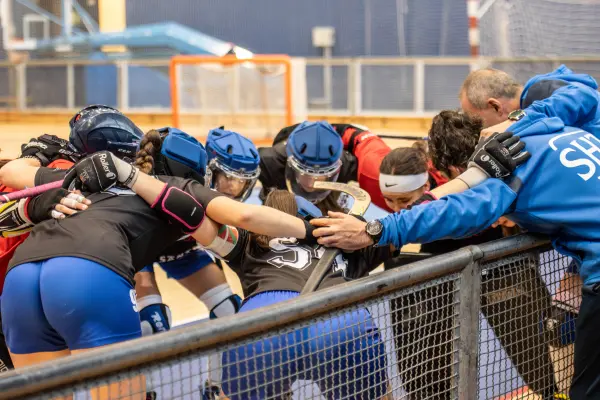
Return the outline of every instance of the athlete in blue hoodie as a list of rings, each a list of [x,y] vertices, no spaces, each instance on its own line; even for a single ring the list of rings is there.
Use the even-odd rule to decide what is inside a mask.
[[[561,253],[574,258],[580,267],[580,273],[585,285],[582,291],[583,298],[576,327],[574,374],[570,394],[572,399],[600,398],[600,386],[597,381],[600,374],[600,348],[597,344],[597,333],[600,329],[600,319],[595,316],[600,313],[600,224],[597,219],[600,212],[600,140],[587,131],[567,126],[557,117],[550,118],[534,115],[531,121],[518,121],[512,128],[525,144],[532,157],[528,162],[516,169],[514,175],[507,180],[490,179],[475,188],[406,210],[366,224],[353,218],[339,215],[335,218],[315,220],[317,225],[329,225],[329,228],[315,230],[315,236],[329,236],[319,239],[320,243],[348,249],[357,249],[376,242],[381,246],[392,244],[398,248],[407,243],[423,243],[446,238],[456,238],[475,234],[489,226],[500,217],[505,215],[529,231],[550,235],[554,247]],[[331,221],[335,219],[343,221],[343,226]],[[347,236],[350,230],[355,236]],[[363,230],[356,228],[360,224]]]

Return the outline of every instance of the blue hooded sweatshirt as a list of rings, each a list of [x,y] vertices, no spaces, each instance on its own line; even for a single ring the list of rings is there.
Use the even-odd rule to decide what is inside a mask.
[[[529,80],[525,85],[520,100],[521,108],[525,110],[527,115],[523,120],[529,120],[543,116],[560,118],[565,125],[582,128],[600,138],[600,94],[597,90],[598,85],[594,78],[586,74],[577,74],[562,64],[558,69],[550,73],[536,76]]]
[[[489,179],[480,185],[462,193],[448,196],[436,201],[389,215],[381,220],[384,227],[380,245],[392,244],[397,248],[408,243],[424,243],[447,238],[458,238],[475,234],[488,227],[502,215],[506,215],[525,229],[549,235],[558,251],[575,259],[580,266],[580,273],[586,284],[600,282],[600,157],[600,140],[593,135],[578,128],[566,127],[558,117],[548,118],[531,111],[531,120],[523,119],[512,125],[511,130],[522,139],[532,156],[529,161],[517,168],[510,180]]]

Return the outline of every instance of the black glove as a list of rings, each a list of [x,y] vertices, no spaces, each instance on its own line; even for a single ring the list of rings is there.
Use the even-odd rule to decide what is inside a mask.
[[[76,162],[81,158],[81,154],[77,152],[75,148],[66,140],[53,135],[45,134],[37,138],[33,138],[27,143],[21,146],[22,155],[18,158],[34,158],[38,159],[43,167],[45,167],[53,161],[57,159],[63,159]]]
[[[513,173],[516,167],[528,160],[531,156],[528,152],[523,150],[526,145],[518,139],[520,137],[514,136],[512,132],[504,132],[502,133],[495,133],[488,138],[482,139],[476,147],[474,152],[469,160],[468,167],[475,166],[483,171],[489,176],[495,178],[503,178],[508,176]]]
[[[119,183],[123,184],[128,187],[132,187],[140,170],[118,158],[108,151],[102,151],[93,154],[83,159],[74,165],[67,173],[63,182],[63,188],[74,188],[93,193],[104,191]]]
[[[30,220],[34,223],[38,223],[51,218],[51,213],[57,204],[60,204],[61,199],[70,193],[64,188],[57,188],[55,189],[51,189],[35,197],[31,198],[27,205],[27,213]]]

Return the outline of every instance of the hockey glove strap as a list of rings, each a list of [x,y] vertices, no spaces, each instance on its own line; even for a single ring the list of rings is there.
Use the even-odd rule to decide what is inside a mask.
[[[26,198],[26,199],[11,201],[0,205],[0,230],[2,237],[8,237],[17,236],[29,231],[34,225],[28,215],[27,210],[30,199]]]
[[[427,191],[421,196],[421,197],[407,207],[410,209],[421,204],[425,204],[430,202],[433,201],[438,200],[431,192]]]
[[[94,193],[106,190],[119,183],[130,188],[133,186],[139,174],[139,169],[118,158],[108,151],[102,151],[93,154],[83,159],[74,165],[67,173],[63,182],[63,188],[73,188],[82,189]]]
[[[142,336],[148,336],[153,334],[170,330],[172,322],[171,312],[169,308],[166,304],[162,303],[162,299],[160,295],[150,295],[137,300],[138,304],[142,331]]]
[[[154,201],[151,207],[157,211],[171,223],[179,226],[185,234],[191,234],[195,232],[201,224],[205,216],[205,211],[203,206],[190,194],[178,188],[165,184],[162,191]]]
[[[305,227],[306,230],[305,237],[299,241],[306,244],[311,245],[317,244],[317,239],[319,239],[314,236],[313,232],[316,228],[307,221],[303,220]]]
[[[81,158],[81,154],[77,152],[75,148],[66,140],[53,135],[45,134],[37,138],[33,138],[27,143],[21,146],[22,155],[18,158],[34,158],[40,161],[41,166],[46,167],[53,161],[57,159],[63,159],[76,162]]]
[[[483,171],[487,176],[494,178],[504,178],[513,173],[517,166],[523,163],[529,159],[531,155],[524,150],[525,144],[519,140],[519,137],[514,136],[512,132],[505,132],[501,133],[495,133],[488,138],[483,139],[476,147],[474,152],[469,160],[468,167],[476,167]],[[471,183],[465,182],[471,187]]]

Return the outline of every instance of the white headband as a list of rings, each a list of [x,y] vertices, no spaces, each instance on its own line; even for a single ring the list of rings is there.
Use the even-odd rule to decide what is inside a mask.
[[[425,172],[421,174],[409,175],[397,175],[379,174],[379,184],[381,192],[404,193],[413,191],[425,185],[428,180],[429,173]]]

